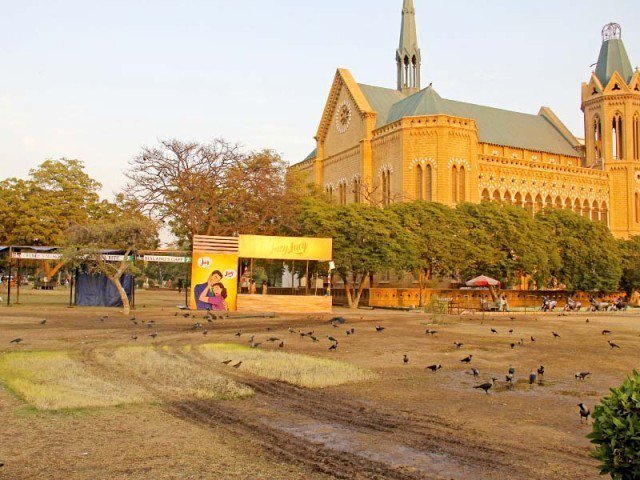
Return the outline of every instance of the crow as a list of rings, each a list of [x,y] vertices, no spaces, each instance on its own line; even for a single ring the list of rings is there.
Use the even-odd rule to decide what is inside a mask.
[[[284,343],[282,340],[279,345],[279,348],[284,348]]]
[[[158,335],[157,331],[156,333],[155,331],[154,333],[147,335],[153,339],[155,339]]]
[[[582,403],[580,403],[579,405],[578,403],[580,417],[580,421],[582,424],[582,420],[585,419],[587,424],[588,424],[588,420],[591,413],[589,409]]]
[[[45,325],[47,321],[47,319],[43,319],[41,320],[40,320],[39,324],[41,325]]]
[[[333,351],[337,349],[338,343],[333,343],[329,348],[330,351]]]
[[[137,341],[138,337],[135,335],[134,334],[131,338],[132,340]]]
[[[352,333],[350,334],[355,334],[355,328],[351,328],[350,332]]]
[[[580,380],[584,380],[592,373],[588,372],[578,372],[575,374],[575,378]]]
[[[239,362],[233,365],[232,366],[232,367],[237,369],[238,368],[240,367],[243,362],[241,361],[239,361]]]
[[[537,369],[537,373],[539,377],[543,377],[545,372],[545,368],[544,365],[542,365]]]
[[[428,329],[425,332],[425,334],[429,335],[433,335],[432,336],[438,333],[437,331]]]
[[[508,372],[510,375],[514,375],[515,373],[515,368],[512,366],[510,366],[508,370]]]
[[[460,342],[454,342],[454,346],[456,346],[456,348],[460,349],[464,344]]]
[[[313,342],[317,342],[320,340],[316,339],[318,338],[312,335],[310,335],[310,339],[311,338]]]
[[[407,354],[404,354],[403,357],[403,362],[405,365],[409,363],[410,360]]]
[[[480,373],[480,372],[476,367],[472,367],[471,370],[472,373],[474,377],[475,378],[479,377]]]
[[[351,331],[349,330],[348,330],[345,332],[347,336],[351,335]]]
[[[587,317],[586,322],[586,323],[590,323],[589,319]]]
[[[612,332],[609,330],[603,330],[602,333],[602,335],[610,335]]]
[[[337,339],[334,337],[330,335],[327,336],[327,337],[329,341],[333,342],[337,342]]]
[[[379,326],[379,325],[375,327],[377,332],[381,332],[385,330],[385,327]]]
[[[473,355],[468,355],[468,356],[460,360],[460,362],[467,364],[468,364],[472,361]]]
[[[535,342],[536,340],[537,339],[533,336],[530,337],[531,341],[531,342]]]
[[[24,340],[21,338],[16,338],[12,340],[8,343],[13,343],[18,344],[22,342]]]
[[[618,348],[618,349],[622,348],[620,346],[610,341],[608,341],[608,343],[612,350],[613,349]]]
[[[515,343],[511,343],[510,345],[511,349],[515,349],[516,344]]]
[[[280,341],[280,339],[276,337],[270,337],[267,341],[272,343],[278,341]]]
[[[553,330],[552,334],[554,337],[555,338],[561,338],[559,334],[554,331]]]
[[[511,328],[508,332],[509,334],[513,334],[514,330],[512,329]]]
[[[330,323],[338,323],[342,324],[346,323],[346,319],[343,317],[333,317],[330,321]]]
[[[428,369],[435,373],[442,368],[442,365],[440,364],[436,364],[428,366],[425,368]]]
[[[498,332],[495,328],[491,328],[491,332],[495,334],[498,334]]]
[[[241,337],[242,333],[242,331],[241,333],[240,331],[236,333],[235,336],[236,337]]]
[[[529,384],[532,385],[534,384],[537,378],[536,372],[533,370],[532,370],[529,375]]]
[[[498,379],[494,378],[493,377],[491,382],[484,383],[473,387],[475,389],[480,389],[484,390],[486,394],[489,394],[489,390],[494,386],[495,382]]]
[[[507,374],[506,377],[506,381],[507,383],[512,385],[513,383],[513,375],[511,374]]]
[[[233,361],[231,358],[230,360],[226,360],[222,362],[223,364],[228,365]]]

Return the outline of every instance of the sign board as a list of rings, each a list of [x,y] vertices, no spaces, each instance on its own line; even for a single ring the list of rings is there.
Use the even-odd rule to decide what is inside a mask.
[[[145,255],[140,258],[145,262],[166,263],[191,263],[192,259],[188,257],[166,256],[154,255]]]
[[[58,260],[63,257],[61,254],[53,253],[45,253],[23,252],[12,252],[12,258],[15,259],[43,260]]]
[[[283,260],[305,260],[328,261],[332,260],[332,238],[282,237],[247,235],[240,235],[239,240],[239,256],[243,258],[253,258]]]
[[[238,255],[234,253],[212,253],[194,250],[193,254],[190,305],[190,309],[199,310],[224,311],[237,311]]]

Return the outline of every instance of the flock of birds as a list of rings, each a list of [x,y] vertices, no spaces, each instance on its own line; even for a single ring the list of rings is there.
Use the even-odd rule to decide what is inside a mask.
[[[274,336],[269,337],[263,341],[257,341],[255,334],[247,335],[247,342],[251,348],[258,348],[265,342],[275,344],[281,349],[285,346],[284,340]],[[129,319],[133,327],[143,323],[150,330],[154,330],[147,336],[154,340],[158,337],[157,325],[154,320],[139,319],[134,316]],[[541,385],[545,372],[545,366],[541,365],[535,369],[532,369],[528,376],[528,383],[532,386],[537,382]],[[314,331],[295,330],[289,326],[288,330],[289,334],[297,334],[302,339],[308,338],[313,342],[321,342]],[[462,364],[470,367],[469,373],[477,380],[481,374],[477,367],[471,365],[474,359],[472,353],[459,360]],[[505,382],[507,389],[514,389],[517,382],[515,369],[511,364],[505,375]],[[494,376],[488,381],[474,385],[473,389],[481,390],[488,394],[496,385],[498,378]],[[591,414],[590,409],[583,403],[578,404],[581,423],[588,420]],[[203,322],[197,321],[188,330],[199,331],[205,336],[209,333]],[[202,318],[210,324],[216,320],[226,318],[222,315],[217,315],[211,312],[206,312]],[[336,351],[340,342],[334,335],[326,335],[326,339],[330,342],[329,351]],[[334,317],[329,322],[335,329],[347,323],[345,317]],[[588,371],[575,372],[575,380],[583,381],[592,374]],[[230,359],[221,363],[237,369],[240,368],[243,362]],[[424,367],[434,373],[443,369],[443,364],[433,364]],[[510,348],[513,349],[526,344],[524,337],[510,343]],[[425,335],[432,337],[438,335],[438,331],[430,328],[425,329]],[[607,343],[611,350],[621,349],[620,345],[608,339]],[[345,329],[346,336],[351,336],[356,334],[355,326]],[[403,365],[408,365],[412,359],[405,352],[402,359]],[[465,344],[459,340],[452,343],[456,349],[460,350]],[[18,337],[8,343],[17,345],[23,342],[24,338]],[[375,331],[382,334],[387,328],[377,324]],[[185,318],[197,318],[195,314],[189,312],[181,314]],[[611,336],[613,331],[606,329],[601,331],[603,336]],[[552,331],[551,335],[555,340],[562,338],[556,331]],[[492,335],[499,335],[499,331],[491,326],[490,331]],[[47,319],[41,319],[38,324],[44,327],[47,323]],[[99,322],[104,322],[110,317],[106,315],[99,318]],[[244,336],[241,330],[233,335],[237,338]],[[530,344],[536,343],[536,337],[530,335]],[[134,341],[138,340],[138,334],[134,334],[130,337]],[[514,328],[508,330],[509,335],[514,335]],[[517,317],[508,317],[513,322]],[[267,326],[267,332],[273,329]],[[588,318],[585,323],[590,323]],[[175,316],[180,314],[176,311]]]

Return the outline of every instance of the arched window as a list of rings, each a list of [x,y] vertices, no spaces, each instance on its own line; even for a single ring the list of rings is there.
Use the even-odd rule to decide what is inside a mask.
[[[389,171],[388,169],[386,178],[387,180],[387,205],[391,203],[392,196],[391,191],[391,177],[392,173],[390,169]]]
[[[461,166],[459,172],[459,201],[460,203],[464,203],[466,198],[466,175],[464,166]]]
[[[640,223],[640,193],[636,192],[635,195],[635,203],[634,201],[635,207],[635,221],[636,223]]]
[[[581,214],[581,203],[579,199],[575,199],[573,210],[575,214]]]
[[[527,194],[525,198],[525,208],[528,212],[532,214],[534,213],[533,200],[531,194]]]
[[[416,199],[420,200],[424,200],[424,186],[423,169],[421,165],[417,165],[416,170],[416,186],[415,184],[416,191]]]
[[[486,188],[482,192],[481,197],[481,201],[484,202],[488,202],[491,200],[489,192]]]
[[[598,162],[602,157],[602,129],[600,117],[597,114],[594,118],[593,129],[593,134],[595,154],[595,158]]]
[[[347,186],[346,182],[343,182],[339,184],[339,201],[341,205],[346,205],[347,201]]]
[[[583,203],[582,212],[582,216],[586,218],[589,218],[590,216],[590,206],[588,200],[585,199]]]
[[[493,194],[493,201],[500,203],[502,199],[501,200],[501,195],[499,191],[500,190],[495,190]]]
[[[381,175],[382,193],[382,201],[383,205],[386,205],[387,203],[388,194],[387,189],[387,175],[386,170],[383,170]]]
[[[514,205],[518,207],[522,207],[524,206],[523,203],[522,194],[519,192],[518,191],[515,195],[514,200]]]
[[[504,201],[507,205],[511,205],[512,203],[512,197],[510,192],[508,191],[506,191],[504,197]]]
[[[591,220],[597,223],[600,219],[600,210],[597,202],[594,200],[592,204],[591,213]]]
[[[539,193],[536,197],[535,202],[535,211],[536,213],[541,211],[543,208],[544,207],[542,198],[540,194]]]
[[[558,196],[555,201],[555,207],[559,209],[562,209],[563,207],[562,199]]]
[[[603,201],[600,208],[600,221],[606,225],[608,225],[609,222],[608,217],[608,208],[606,202]]]
[[[623,122],[622,117],[620,113],[616,113],[613,118],[612,127],[612,136],[613,158],[616,159],[624,159],[623,136]]]
[[[452,188],[452,194],[451,198],[453,203],[457,203],[458,197],[458,170],[456,166],[452,166],[452,178],[451,182]]]
[[[572,210],[572,206],[573,204],[570,198],[566,198],[564,208],[567,210]]]
[[[636,113],[633,118],[633,158],[636,160],[640,160],[640,117],[638,113]]]
[[[426,167],[426,200],[429,201],[433,201],[433,186],[432,167],[429,163]]]
[[[553,201],[551,196],[549,195],[548,195],[545,200],[545,208],[549,209],[553,208]]]
[[[360,203],[361,201],[361,181],[359,178],[355,178],[353,182],[353,193],[354,203]]]

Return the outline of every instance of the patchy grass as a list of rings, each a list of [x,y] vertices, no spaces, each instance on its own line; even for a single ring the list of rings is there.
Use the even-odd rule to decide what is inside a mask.
[[[67,351],[27,351],[6,353],[0,356],[0,378],[7,387],[19,397],[39,410],[70,410],[97,407],[108,407],[128,403],[136,403],[144,401],[144,394],[141,390],[128,386],[124,388],[97,377],[80,361],[72,357]]]
[[[206,358],[219,362],[230,360],[235,362],[242,361],[241,370],[255,375],[273,380],[280,381],[306,388],[321,388],[369,380],[375,378],[374,373],[348,363],[344,362],[291,353],[272,351],[263,351],[236,344],[206,344],[198,347],[202,355]]]
[[[171,394],[182,398],[191,397],[202,399],[226,400],[242,398],[250,396],[254,393],[252,389],[233,380],[211,371],[197,366],[186,358],[177,356],[171,354],[169,347],[126,347],[109,350],[101,350],[96,353],[96,358],[101,364],[115,369],[126,377],[134,377],[139,383],[158,395]]]

